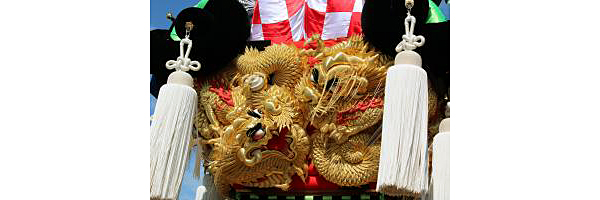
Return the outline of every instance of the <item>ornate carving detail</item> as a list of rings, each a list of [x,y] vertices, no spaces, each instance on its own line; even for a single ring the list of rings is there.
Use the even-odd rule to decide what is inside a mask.
[[[208,170],[214,177],[215,184],[223,196],[227,196],[231,184],[239,184],[251,187],[275,187],[287,190],[294,174],[298,175],[302,180],[306,179],[308,167],[306,162],[309,154],[319,173],[326,179],[341,186],[357,186],[376,181],[379,159],[380,141],[367,145],[375,130],[381,124],[386,71],[393,63],[392,59],[381,55],[372,49],[358,36],[351,37],[346,41],[327,48],[317,35],[312,37],[308,43],[315,41],[317,49],[302,50],[286,45],[271,45],[261,52],[252,48],[247,48],[245,53],[238,58],[233,77],[220,84],[205,82],[198,88],[200,101],[195,125],[199,132],[199,143],[203,145],[205,164]],[[305,130],[309,126],[313,126],[317,129],[310,138]],[[430,96],[430,107],[436,108],[436,96]]]
[[[214,177],[215,184],[223,196],[228,196],[231,184],[238,184],[255,187],[277,187],[285,190],[289,188],[289,184],[292,180],[291,176],[296,174],[304,178],[307,174],[308,167],[306,161],[310,148],[309,139],[303,127],[294,122],[303,121],[298,119],[299,113],[295,110],[296,104],[290,92],[281,87],[275,85],[263,90],[253,91],[249,90],[252,84],[247,84],[243,83],[232,88],[230,92],[230,98],[235,106],[229,108],[227,103],[222,103],[228,98],[219,98],[207,83],[202,90],[204,113],[199,115],[196,121],[202,136],[201,143],[205,144],[210,151],[207,160],[207,168]],[[249,105],[246,98],[252,96],[251,93],[261,94],[254,96],[260,106]]]
[[[368,147],[367,144],[374,130],[371,128],[360,133],[353,135],[345,142],[341,144],[337,144],[332,142],[315,142],[318,141],[328,141],[327,135],[319,131],[311,136],[312,142],[312,154],[313,162],[319,173],[328,180],[341,186],[357,186],[366,184],[377,180],[378,169],[380,150],[380,142],[378,141]]]

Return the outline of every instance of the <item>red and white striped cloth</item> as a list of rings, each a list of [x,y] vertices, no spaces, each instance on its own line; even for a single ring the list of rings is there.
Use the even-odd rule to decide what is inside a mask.
[[[361,34],[361,16],[364,0],[257,0],[254,9],[250,41],[265,40],[271,40],[272,43],[288,43],[306,40],[314,34],[321,34],[321,39],[325,40],[329,40],[348,37],[354,34]]]

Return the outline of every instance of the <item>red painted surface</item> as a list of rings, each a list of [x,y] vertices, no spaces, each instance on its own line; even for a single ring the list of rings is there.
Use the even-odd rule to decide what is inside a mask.
[[[346,125],[348,121],[357,119],[361,116],[359,115],[353,115],[359,111],[363,112],[371,108],[383,108],[383,101],[380,99],[375,98],[366,101],[358,102],[356,106],[344,111],[338,112],[337,116],[336,117],[337,124],[342,125]]]
[[[268,150],[274,150],[279,151],[285,154],[286,156],[289,151],[289,146],[285,138],[285,137],[289,131],[288,130],[287,128],[284,128],[280,131],[279,136],[275,135],[272,135],[272,137],[268,142],[266,146]]]
[[[318,170],[317,172],[316,168],[312,162],[310,162],[308,171],[308,175],[310,176],[314,176],[319,175]]]
[[[216,93],[222,101],[226,103],[228,105],[233,107],[234,105],[233,101],[231,97],[231,91],[227,90],[225,90],[222,86],[220,87],[213,87],[209,88],[209,91]]]
[[[316,64],[320,63],[320,60],[317,59],[311,56],[311,57],[308,58],[308,62],[309,66],[314,66]]]

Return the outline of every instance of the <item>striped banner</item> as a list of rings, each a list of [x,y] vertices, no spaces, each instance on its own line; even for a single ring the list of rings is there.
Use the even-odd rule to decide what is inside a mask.
[[[361,16],[364,0],[262,0],[256,0],[252,22],[251,34],[250,41],[269,40],[273,43],[288,43],[306,40],[314,34],[320,34],[322,40],[328,40],[347,37],[356,34],[362,33],[361,22]]]

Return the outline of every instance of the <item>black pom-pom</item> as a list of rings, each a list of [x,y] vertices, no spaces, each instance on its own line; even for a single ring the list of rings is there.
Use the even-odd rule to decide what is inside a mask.
[[[427,73],[438,96],[443,98],[447,93],[449,85],[450,45],[450,22],[426,24],[429,10],[429,4],[427,0],[416,0],[414,5],[411,11],[411,15],[415,16],[416,21],[414,33],[425,37],[425,45],[414,50],[421,55],[423,68]],[[363,9],[361,19],[361,24],[365,40],[379,51],[393,58],[397,55],[395,48],[401,40],[401,36],[405,33],[404,20],[407,15],[407,10],[404,4],[405,0],[366,0]]]
[[[156,97],[158,97],[160,87],[166,83],[168,76],[172,71],[167,69],[165,65],[168,60],[175,60],[179,55],[179,42],[176,42],[170,39],[168,30],[161,30],[159,29],[150,31],[150,73],[154,75],[151,84],[150,93]]]
[[[184,38],[186,31],[186,23],[191,22],[195,27],[191,30],[189,38],[193,41],[197,41],[209,39],[210,38],[205,38],[214,30],[212,30],[215,25],[215,18],[213,14],[203,9],[198,8],[194,7],[190,7],[183,10],[179,13],[175,21],[175,27],[178,38]],[[197,47],[193,44],[194,48]]]
[[[250,34],[250,25],[247,13],[243,6],[236,0],[210,0],[203,9],[197,8],[188,8],[181,11],[178,15],[173,26],[168,30],[157,30],[151,31],[151,74],[155,75],[155,84],[151,91],[153,95],[158,95],[158,88],[165,84],[168,76],[173,70],[166,70],[165,63],[169,60],[176,60],[179,55],[179,42],[172,40],[169,35],[174,27],[179,38],[185,38],[185,22],[191,21],[195,26],[190,33],[190,39],[192,39],[193,45],[189,59],[201,62],[201,68],[199,72],[192,71],[188,71],[193,77],[197,77],[201,76],[206,77],[219,73],[227,67],[231,66],[232,61],[243,52]]]
[[[179,37],[183,38],[185,35],[185,20],[188,19],[196,20],[198,24],[194,23],[194,27],[190,35],[193,42],[193,46],[190,55],[190,59],[199,61],[202,65],[200,72],[190,72],[191,75],[195,77],[199,74],[206,75],[216,74],[229,65],[237,56],[243,52],[250,34],[250,25],[247,13],[242,5],[236,0],[218,0],[214,1],[209,1],[200,13],[198,8],[190,9],[190,12],[182,12],[177,16],[176,28]],[[183,27],[182,34],[180,34],[179,26]],[[204,19],[199,18],[212,18],[212,20]]]
[[[407,10],[405,6],[405,0],[367,0],[364,4],[361,16],[361,25],[365,40],[370,44],[383,53],[393,58],[396,54],[395,47],[401,40],[401,36],[405,33],[404,21],[407,15]],[[414,32],[419,35],[423,29],[427,16],[429,8],[428,0],[416,0],[412,9],[411,10],[411,15],[415,17],[417,21]],[[427,42],[427,36],[425,36]]]

